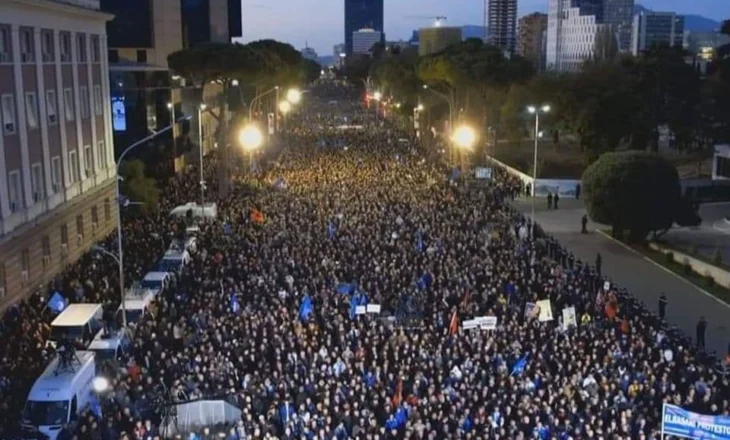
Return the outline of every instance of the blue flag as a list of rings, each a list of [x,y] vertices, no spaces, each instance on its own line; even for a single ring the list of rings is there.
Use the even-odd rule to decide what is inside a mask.
[[[286,402],[281,404],[279,408],[279,415],[282,423],[286,424],[296,412],[294,405],[290,402]]]
[[[452,170],[451,176],[451,180],[458,180],[461,176],[461,172],[458,168],[454,167]]]
[[[357,295],[353,295],[350,299],[350,305],[349,316],[351,320],[355,319],[356,313],[356,309],[359,304],[359,299],[358,301]]]
[[[232,233],[232,226],[228,223],[224,223],[223,228],[223,233],[226,235],[231,235]]]
[[[416,248],[419,253],[423,252],[424,249],[423,234],[421,230],[419,230],[417,234]]]
[[[299,316],[300,320],[304,322],[307,321],[313,312],[314,308],[310,295],[306,295],[303,299],[300,305],[299,312]]]
[[[238,299],[238,297],[236,293],[235,293],[231,296],[230,301],[230,308],[232,313],[237,314],[240,309],[240,303]]]
[[[355,290],[355,288],[354,284],[350,283],[340,283],[336,288],[337,292],[344,295],[348,295],[352,294]]]
[[[48,302],[47,305],[48,308],[58,313],[60,313],[64,310],[66,305],[66,301],[64,297],[57,290],[52,296]]]
[[[526,367],[528,362],[527,359],[527,355],[525,355],[516,362],[513,367],[511,373],[511,375],[519,375],[524,371]]]
[[[98,418],[102,418],[102,410],[101,405],[97,397],[94,393],[91,393],[90,397],[89,398],[89,408],[92,413]]]
[[[328,235],[330,240],[333,240],[335,237],[336,231],[336,227],[332,221],[329,221],[327,228]]]
[[[399,429],[405,425],[407,421],[408,417],[408,411],[404,406],[400,406],[393,415],[389,417],[385,424],[386,429],[391,430],[395,430]]]
[[[430,273],[424,273],[416,282],[417,286],[420,290],[424,290],[431,286],[432,281],[432,277]]]

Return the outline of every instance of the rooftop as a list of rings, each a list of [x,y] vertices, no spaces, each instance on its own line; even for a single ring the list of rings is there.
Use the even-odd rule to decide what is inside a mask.
[[[49,0],[52,2],[70,5],[75,6],[86,9],[100,10],[100,0]]]

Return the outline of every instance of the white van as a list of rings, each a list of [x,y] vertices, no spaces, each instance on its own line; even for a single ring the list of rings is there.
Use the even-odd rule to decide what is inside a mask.
[[[215,219],[217,216],[217,203],[207,203],[202,206],[194,202],[189,202],[189,203],[175,207],[170,213],[171,216],[180,217],[185,217],[189,211],[191,213],[193,218],[200,219]]]
[[[95,356],[93,352],[85,351],[77,351],[68,368],[60,368],[61,360],[59,355],[49,364],[41,375],[37,378],[30,391],[21,418],[21,423],[24,428],[36,429],[51,439],[55,440],[64,425],[74,426],[78,420],[79,416],[89,405],[93,390],[92,383],[96,375]]]
[[[50,335],[47,344],[55,347],[59,342],[68,340],[87,347],[96,335],[103,328],[103,309],[101,304],[89,303],[83,303],[81,304],[71,304],[58,316],[52,321]]]
[[[139,285],[143,288],[152,291],[153,296],[157,296],[160,292],[166,288],[169,282],[170,276],[169,272],[162,272],[156,271],[147,273]]]
[[[158,263],[157,269],[162,271],[171,272],[179,272],[190,260],[190,255],[187,250],[174,247],[171,246],[169,250],[165,252],[164,256]]]
[[[127,322],[133,324],[139,323],[144,316],[149,312],[149,308],[154,296],[150,290],[148,295],[135,297],[125,297],[125,303]],[[122,322],[122,306],[121,303],[117,311],[117,322]]]
[[[131,342],[127,332],[123,330],[119,330],[115,334],[105,335],[103,331],[98,333],[87,349],[95,353],[97,362],[119,359]]]

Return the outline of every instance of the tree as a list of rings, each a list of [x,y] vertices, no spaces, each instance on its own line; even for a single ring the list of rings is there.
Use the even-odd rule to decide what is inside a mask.
[[[699,217],[688,210],[690,206],[681,199],[679,178],[676,168],[665,159],[656,154],[636,151],[606,153],[586,169],[582,178],[586,207],[593,221],[613,226],[614,236],[622,236],[624,231],[628,230],[630,240],[635,243],[644,240],[649,232],[668,231],[676,220],[682,225],[696,224]]]
[[[150,211],[157,205],[160,195],[160,191],[155,180],[146,176],[144,163],[140,160],[132,160],[128,161],[124,161],[120,166],[119,174],[123,177],[120,190],[130,201],[142,203],[142,209],[145,211]]]

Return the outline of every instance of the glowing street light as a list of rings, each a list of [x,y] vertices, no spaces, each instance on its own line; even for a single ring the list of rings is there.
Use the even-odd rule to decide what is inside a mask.
[[[474,129],[470,127],[466,126],[460,126],[453,131],[452,139],[455,144],[459,147],[463,149],[471,149],[476,141],[476,133]]]
[[[260,148],[264,141],[264,137],[261,131],[257,126],[253,125],[248,125],[242,129],[239,133],[238,139],[241,145],[246,151],[251,152]]]
[[[95,392],[99,394],[106,392],[110,388],[109,380],[102,376],[96,376],[92,381],[92,387]]]
[[[540,135],[539,124],[539,113],[548,113],[551,109],[550,105],[544,105],[538,108],[537,106],[532,105],[527,107],[528,112],[535,115],[534,140],[533,177],[531,192],[531,236],[534,237],[535,211],[535,184],[537,177],[536,170],[537,172],[538,147]]]
[[[292,104],[298,104],[301,100],[301,91],[295,88],[294,88],[287,90],[287,101],[288,101]]]
[[[284,100],[279,103],[278,108],[281,113],[285,115],[289,112],[290,112],[292,108],[292,104],[288,101]]]
[[[419,111],[423,111],[424,109],[424,108],[423,104],[420,104],[415,108]]]
[[[382,94],[380,92],[376,91],[375,93],[374,91],[373,98],[374,100],[379,101],[382,99]]]

